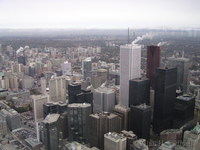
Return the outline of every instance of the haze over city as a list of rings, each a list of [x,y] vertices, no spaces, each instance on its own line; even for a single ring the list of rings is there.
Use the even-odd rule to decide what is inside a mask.
[[[200,25],[200,0],[194,0],[72,0],[0,0],[0,150],[200,150]]]
[[[200,4],[200,0],[122,0],[72,0],[56,0],[33,0],[0,0],[0,28],[59,28],[78,29],[98,28],[103,29],[108,28],[112,29],[121,28],[125,28],[129,27],[134,28],[176,28],[191,27],[196,28],[200,27],[200,10],[199,8]]]

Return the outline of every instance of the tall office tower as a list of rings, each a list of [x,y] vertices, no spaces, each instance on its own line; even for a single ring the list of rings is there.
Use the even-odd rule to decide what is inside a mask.
[[[102,85],[106,80],[107,82],[108,70],[104,69],[103,69],[98,69],[97,71],[97,75],[100,79]]]
[[[137,105],[144,104],[144,103],[149,105],[150,103],[150,83],[149,79],[145,78],[136,78],[138,79],[133,79],[129,81],[129,108],[132,105],[136,106]]]
[[[141,47],[137,45],[127,44],[129,45],[124,45],[120,46],[120,104],[122,105],[129,106],[129,80],[133,79],[138,78],[140,77],[140,73],[141,57]]]
[[[76,82],[73,83],[68,85],[68,98],[69,96],[68,100],[69,102],[68,101],[69,104],[74,103],[78,102],[77,101],[77,94],[80,94],[81,92],[81,85],[78,83],[74,83]]]
[[[113,132],[109,132],[109,133],[104,134],[104,150],[126,150],[127,138],[121,134]]]
[[[76,103],[87,103],[91,104],[92,114],[93,112],[93,92],[92,94],[91,90],[81,90],[81,93],[76,95]]]
[[[32,77],[25,75],[22,79],[22,88],[25,89],[31,89],[32,88],[34,83],[34,79]]]
[[[185,131],[184,133],[183,142],[185,146],[186,144],[187,149],[194,150],[199,150],[200,146],[200,126],[198,123],[193,130],[189,131]]]
[[[44,119],[48,114],[51,114],[56,113],[61,114],[67,111],[67,103],[65,103],[61,101],[59,102],[48,102],[43,104],[43,115]]]
[[[28,75],[32,77],[34,77],[36,74],[36,64],[34,63],[30,63],[30,64],[28,68],[28,72],[29,74]]]
[[[121,121],[122,125],[121,125],[123,130],[128,130],[129,128],[129,119],[130,115],[129,117],[130,113],[130,108],[126,106],[120,105],[115,105],[114,109],[113,110],[113,114],[114,114],[118,115],[121,119]]]
[[[60,132],[62,132],[63,138],[64,139],[66,139],[68,136],[68,116],[67,112],[63,112],[65,113],[61,113],[60,116]]]
[[[49,85],[49,89],[50,101],[52,101],[56,102],[61,101],[66,102],[66,84],[65,77],[55,77],[51,79],[50,78]]]
[[[148,142],[150,139],[150,132],[151,116],[151,110],[152,110],[151,106],[149,106],[145,104],[140,104],[142,105],[135,106],[131,106],[130,128],[130,130],[131,130],[140,138],[146,139]]]
[[[61,64],[62,74],[65,75],[72,75],[71,63],[67,61],[65,61],[65,62]]]
[[[18,59],[18,63],[21,64],[26,65],[26,58],[23,56],[19,56]]]
[[[41,93],[44,94],[46,94],[47,83],[45,78],[43,77],[41,78],[40,79],[41,89]]]
[[[153,89],[154,89],[155,85],[155,76],[156,68],[160,67],[160,51],[161,51],[159,46],[155,46],[151,45],[153,46],[147,46],[147,78],[151,79],[150,80],[150,84]]]
[[[7,125],[10,131],[11,129],[11,131],[15,129],[21,128],[21,119],[19,113],[13,109],[9,109],[5,110],[7,109],[2,109],[1,111],[3,116],[5,117],[3,118],[6,118]]]
[[[169,129],[165,130],[160,133],[160,141],[164,142],[169,141],[174,143],[178,143],[177,144],[181,141],[182,141],[183,136],[183,132],[182,129]]]
[[[155,94],[154,107],[153,126],[153,130],[155,133],[159,133],[164,130],[172,128],[173,123],[174,111],[174,105],[176,97],[176,93],[177,73],[177,69],[175,68],[167,69],[169,68],[158,68],[156,70]]]
[[[189,59],[185,58],[172,58],[174,57],[168,59],[169,61],[167,65],[169,66],[167,67],[176,67],[177,69],[177,86],[178,90],[179,88],[184,92],[182,93],[186,93],[188,92],[189,80],[189,68],[190,64]]]
[[[86,59],[82,61],[82,73],[85,81],[88,77],[91,77],[92,65],[92,61],[90,57],[86,58]]]
[[[39,121],[44,118],[43,113],[43,104],[47,103],[48,101],[48,96],[46,95],[34,95],[33,97],[32,95],[32,100],[33,108],[34,118],[35,122]]]
[[[100,87],[96,89],[95,88],[93,97],[94,99],[94,113],[103,112],[103,111],[106,112],[111,112],[115,105],[115,91],[113,89],[105,87]]]
[[[89,129],[90,121],[89,116],[91,113],[91,105],[86,103],[80,104],[78,103],[68,104],[68,116],[69,136],[69,140],[74,141],[82,142],[84,143],[88,143],[89,139]]]
[[[184,95],[176,97],[175,105],[174,110],[175,108],[174,126],[176,127],[180,127],[190,120],[192,120],[194,117],[195,100],[195,97],[188,95]]]
[[[146,140],[144,139],[139,139],[135,141],[134,141],[132,145],[130,146],[130,150],[149,150],[148,146],[146,144]]]
[[[111,113],[103,112],[105,113],[101,113],[91,114],[90,117],[90,146],[94,146],[102,150],[103,150],[104,140],[104,134],[110,132],[118,132],[118,134],[121,130],[121,119],[116,115]]]
[[[60,115],[58,114],[50,114],[40,123],[39,127],[40,133],[40,137],[41,141],[45,146],[45,150],[56,150],[58,149],[59,141],[59,129],[60,123],[59,119]]]
[[[6,119],[2,116],[1,115],[0,113],[0,139],[2,136],[6,136],[8,132]]]
[[[123,134],[127,139],[127,150],[130,150],[130,148],[133,143],[133,142],[137,140],[137,136],[131,131],[127,131],[123,130],[122,132],[121,130],[121,134]]]

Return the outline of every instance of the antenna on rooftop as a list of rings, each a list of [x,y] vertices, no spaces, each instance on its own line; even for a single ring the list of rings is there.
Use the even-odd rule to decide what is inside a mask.
[[[129,27],[128,29],[128,45],[129,43]]]

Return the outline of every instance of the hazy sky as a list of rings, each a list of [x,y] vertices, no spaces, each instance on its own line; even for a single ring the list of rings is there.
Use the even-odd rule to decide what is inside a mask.
[[[112,28],[143,27],[200,27],[200,0],[0,0],[0,28],[69,28]]]

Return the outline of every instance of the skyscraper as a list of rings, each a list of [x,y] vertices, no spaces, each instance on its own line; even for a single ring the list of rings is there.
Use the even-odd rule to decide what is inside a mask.
[[[104,134],[104,150],[126,150],[126,145],[127,147],[126,142],[127,138],[121,134],[113,132],[109,132],[109,133]]]
[[[58,114],[50,114],[40,123],[39,127],[40,126],[39,128],[40,132],[40,137],[41,141],[45,146],[45,150],[54,150],[58,149],[59,139],[59,122],[60,124],[59,119],[60,115]]]
[[[86,59],[82,61],[82,70],[83,68],[82,73],[84,77],[84,80],[86,80],[86,78],[91,77],[92,65],[92,61],[90,57],[86,58]]]
[[[188,95],[184,95],[176,97],[175,105],[174,109],[175,107],[175,114],[174,121],[174,125],[176,124],[175,128],[176,127],[180,127],[190,120],[192,120],[194,116],[195,100],[196,99],[192,96]]]
[[[50,101],[56,102],[61,101],[66,102],[66,82],[65,77],[52,77],[54,78],[50,79],[49,84],[49,89]]]
[[[36,96],[35,94],[33,97],[32,95],[33,110],[34,114],[34,118],[35,122],[39,121],[39,120],[43,119],[44,115],[43,117],[43,103],[44,105],[47,101],[48,103],[48,96],[46,95],[38,95]]]
[[[46,94],[47,82],[45,78],[43,77],[41,78],[40,79],[41,89],[41,93],[44,94]]]
[[[141,57],[141,48],[139,45],[131,44],[127,44],[129,45],[124,45],[120,46],[120,104],[127,106],[129,106],[129,80],[133,79],[138,78],[140,77],[140,73]]]
[[[145,103],[149,105],[150,101],[150,83],[149,79],[145,78],[139,78],[131,80],[129,82],[129,106],[133,105],[135,106],[140,104],[144,104]]]
[[[151,45],[153,46],[147,46],[147,78],[151,79],[150,80],[150,84],[153,89],[154,89],[155,85],[155,72],[156,68],[160,67],[160,51],[161,51],[159,46],[155,46]]]
[[[166,68],[158,68],[157,70],[156,68],[156,73],[155,92],[154,110],[153,123],[153,130],[155,133],[159,133],[164,130],[167,129],[172,128],[173,119],[174,115],[174,105],[176,97],[176,93],[177,73],[177,69],[175,68],[170,68],[172,69]]]
[[[111,113],[99,113],[95,114],[91,114],[90,117],[90,146],[94,146],[103,150],[104,140],[104,134],[110,132],[118,132],[118,134],[121,130],[121,122],[120,118],[116,115]]]
[[[115,91],[113,89],[105,87],[100,87],[94,90],[94,111],[95,113],[99,112],[103,112],[103,111],[107,112],[111,112],[115,105]]]
[[[140,138],[146,139],[148,142],[150,139],[150,132],[151,116],[151,110],[152,110],[151,106],[149,106],[145,104],[140,104],[142,105],[134,106],[132,104],[131,109],[130,126],[130,130],[131,130]]]
[[[89,129],[90,121],[89,116],[91,113],[91,105],[87,103],[80,104],[78,103],[68,104],[68,117],[69,135],[69,140],[74,141],[74,140],[79,142],[88,143],[89,141]]]
[[[186,145],[187,149],[194,150],[199,150],[200,146],[200,127],[199,123],[194,127],[196,128],[194,128],[190,131],[185,131],[184,134],[183,143]]]
[[[177,88],[182,90],[184,94],[185,92],[185,95],[188,91],[189,77],[189,68],[190,64],[189,59],[185,58],[174,58],[172,57],[168,59],[169,61],[168,63],[168,67],[176,67],[177,69]]]
[[[73,83],[68,85],[68,95],[69,99],[68,97],[69,104],[73,103],[77,103],[77,94],[80,94],[81,92],[81,85],[78,83],[74,83],[76,82]]]
[[[72,74],[71,63],[67,61],[65,61],[65,62],[61,64],[62,74],[65,75],[71,75]]]
[[[129,122],[130,112],[130,108],[126,106],[122,105],[115,105],[114,110],[113,108],[113,113],[117,115],[121,118],[121,122],[122,124],[121,127],[122,125],[122,130],[128,130],[129,128]]]
[[[45,117],[49,114],[51,114],[56,113],[61,114],[67,111],[67,103],[65,103],[61,101],[59,102],[48,102],[43,104],[43,116]]]

